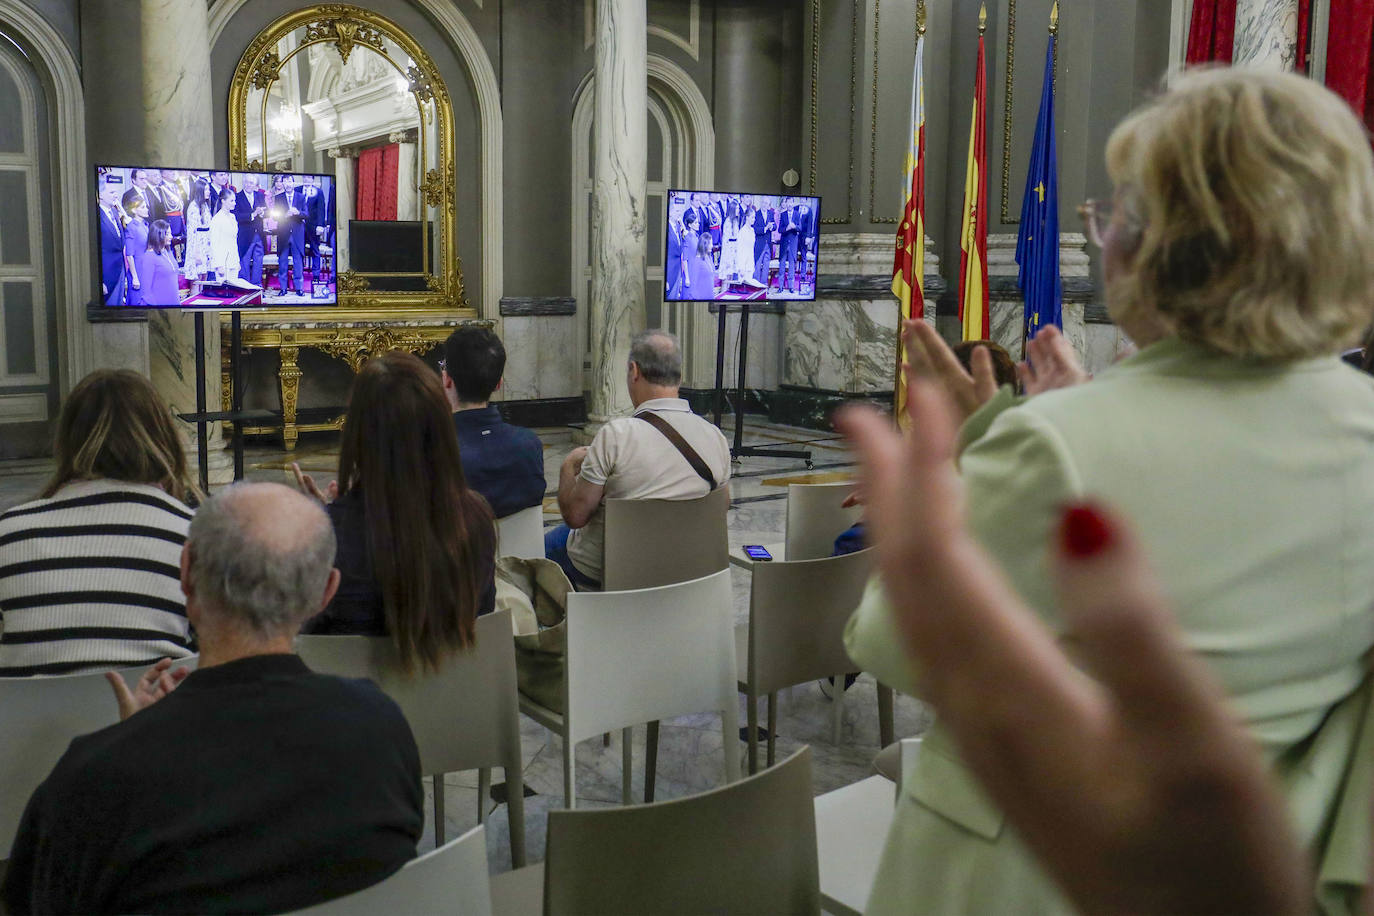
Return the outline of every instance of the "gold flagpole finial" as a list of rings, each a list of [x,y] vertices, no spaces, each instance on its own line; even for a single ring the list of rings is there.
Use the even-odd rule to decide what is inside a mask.
[[[917,12],[918,35],[924,35],[926,31],[927,17],[926,5],[925,0],[919,0]]]
[[[1050,21],[1049,30],[1050,34],[1057,34],[1059,23],[1059,5],[1058,0],[1054,0],[1050,16]]]
[[[985,2],[981,5],[979,19],[979,30],[980,36],[985,33],[987,24],[987,11],[986,4]]]

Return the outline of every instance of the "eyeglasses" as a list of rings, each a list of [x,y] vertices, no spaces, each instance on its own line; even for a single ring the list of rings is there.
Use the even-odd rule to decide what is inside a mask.
[[[441,358],[438,362],[438,367],[441,372],[446,371],[446,359]]]
[[[1102,237],[1105,228],[1111,224],[1115,210],[1115,202],[1111,200],[1104,200],[1088,199],[1079,206],[1078,213],[1084,223],[1086,236],[1089,242],[1099,248],[1103,247]]]

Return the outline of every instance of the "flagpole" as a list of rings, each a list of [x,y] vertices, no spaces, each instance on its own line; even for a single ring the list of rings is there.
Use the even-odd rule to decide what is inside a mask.
[[[908,157],[903,172],[902,216],[897,237],[897,247],[892,288],[898,299],[898,320],[896,330],[893,402],[893,420],[901,428],[905,428],[906,389],[903,368],[906,357],[903,335],[906,320],[914,316],[918,298],[923,321],[924,309],[924,132],[923,45],[927,21],[925,0],[918,0]]]

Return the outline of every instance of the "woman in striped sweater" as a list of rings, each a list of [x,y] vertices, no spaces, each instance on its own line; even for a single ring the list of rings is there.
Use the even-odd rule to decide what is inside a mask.
[[[97,370],[82,380],[70,394],[60,414],[55,445],[57,470],[39,498],[0,514],[0,677],[64,674],[144,664],[166,657],[183,657],[195,651],[180,586],[180,556],[192,514],[185,501],[200,496],[188,477],[185,455],[172,416],[148,380],[129,370]]]

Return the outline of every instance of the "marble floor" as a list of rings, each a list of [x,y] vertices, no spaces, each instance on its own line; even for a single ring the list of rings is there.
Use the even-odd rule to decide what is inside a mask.
[[[808,481],[824,482],[848,479],[854,470],[844,443],[835,435],[777,425],[749,416],[745,429],[745,445],[801,446],[813,451],[814,470],[795,459],[745,457],[735,466],[729,524],[730,545],[782,542],[787,483]],[[813,750],[813,784],[817,795],[871,776],[872,758],[879,749],[876,689],[873,680],[864,674],[846,693],[841,743],[832,744],[831,685],[816,683],[800,685],[780,693],[776,740],[778,760],[809,743]],[[655,795],[660,800],[679,797],[723,784],[720,717],[700,714],[662,723]],[[547,810],[562,806],[562,755],[560,739],[523,715],[521,721],[525,785],[535,793],[524,800],[528,857],[532,863],[543,859]],[[291,483],[290,460],[327,483],[337,466],[337,433],[305,434],[294,453],[287,454],[279,445],[262,439],[246,448],[245,475],[248,479]],[[577,747],[576,805],[589,808],[619,805],[621,794],[621,736],[615,733],[608,748],[594,738]],[[444,780],[446,835],[449,840],[477,823],[479,801],[477,772],[449,773]],[[44,462],[0,466],[0,510],[33,497],[51,471]],[[569,428],[538,430],[545,447],[546,493],[545,520],[549,526],[559,521],[554,497],[559,467],[573,444]],[[487,800],[489,860],[493,874],[511,868],[507,807]],[[920,734],[930,722],[930,714],[918,701],[898,695],[894,709],[897,738]],[[732,566],[732,581],[737,622],[747,621],[751,573]],[[634,729],[634,786],[642,799],[644,728]],[[432,789],[426,780],[426,830],[419,849],[433,848]],[[743,756],[745,744],[738,740],[730,750]],[[745,723],[744,700],[740,699],[739,723]],[[723,426],[734,429],[728,415]]]

